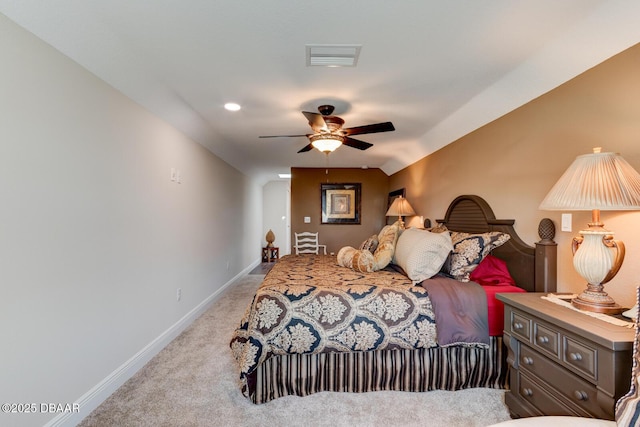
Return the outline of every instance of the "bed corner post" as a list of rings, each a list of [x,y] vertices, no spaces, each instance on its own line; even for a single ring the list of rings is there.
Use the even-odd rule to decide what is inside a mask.
[[[552,220],[548,218],[544,218],[539,222],[538,233],[541,240],[535,243],[535,292],[557,292],[557,243],[553,240],[555,236],[555,226]]]

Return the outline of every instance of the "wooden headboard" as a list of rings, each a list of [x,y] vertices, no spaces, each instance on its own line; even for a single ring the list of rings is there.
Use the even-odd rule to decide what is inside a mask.
[[[505,244],[493,250],[492,254],[506,261],[509,271],[519,287],[531,292],[555,292],[557,287],[556,273],[557,244],[553,241],[553,237],[544,239],[532,246],[525,243],[517,234],[513,226],[515,219],[496,219],[492,209],[484,199],[475,195],[463,195],[456,198],[449,206],[444,219],[435,220],[440,224],[444,224],[449,230],[476,234],[492,231],[497,231],[508,233],[511,237]]]

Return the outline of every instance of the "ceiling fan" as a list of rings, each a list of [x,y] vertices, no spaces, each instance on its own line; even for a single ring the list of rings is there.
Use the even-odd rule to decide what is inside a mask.
[[[391,122],[386,122],[343,129],[344,120],[337,116],[332,115],[335,106],[329,105],[322,105],[318,107],[319,113],[308,112],[304,111],[302,113],[307,119],[311,128],[314,133],[310,134],[259,136],[259,138],[294,137],[307,137],[310,143],[297,152],[300,153],[306,152],[316,148],[320,151],[328,154],[343,144],[350,147],[365,150],[371,147],[373,144],[356,139],[350,137],[353,135],[358,135],[392,131],[396,130]]]

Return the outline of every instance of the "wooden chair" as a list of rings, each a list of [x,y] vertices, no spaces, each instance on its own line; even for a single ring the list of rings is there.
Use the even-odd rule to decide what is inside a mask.
[[[326,254],[326,245],[319,244],[318,236],[318,232],[303,232],[299,233],[295,233],[295,246],[296,255],[303,254],[318,254],[321,247],[325,256]]]

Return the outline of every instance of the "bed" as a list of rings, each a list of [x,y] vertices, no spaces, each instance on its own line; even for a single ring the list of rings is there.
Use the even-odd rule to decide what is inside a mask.
[[[240,369],[241,390],[253,403],[261,404],[286,395],[304,396],[323,391],[343,392],[456,390],[475,387],[506,388],[508,370],[502,336],[503,307],[494,294],[505,292],[554,292],[556,285],[556,246],[547,230],[544,238],[531,247],[521,240],[513,228],[514,220],[497,219],[489,205],[480,196],[464,195],[456,198],[450,205],[445,216],[431,232],[412,230],[398,231],[393,242],[398,256],[412,236],[424,237],[428,234],[430,239],[451,240],[451,248],[442,265],[438,261],[435,275],[423,281],[424,271],[395,260],[385,268],[372,271],[345,267],[342,259],[324,255],[290,255],[282,257],[265,277],[232,338],[230,346]],[[461,277],[452,266],[452,257],[465,255],[463,243],[479,237],[485,239],[487,254]],[[386,226],[379,234],[388,233],[393,226]],[[500,244],[488,244],[490,235]],[[366,253],[365,241],[357,253]],[[508,279],[500,278],[506,272]]]

